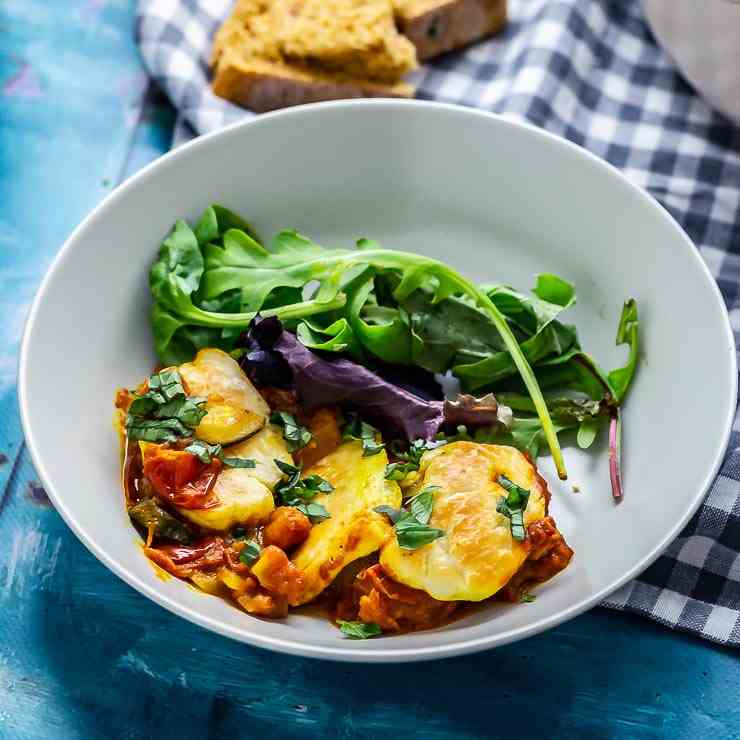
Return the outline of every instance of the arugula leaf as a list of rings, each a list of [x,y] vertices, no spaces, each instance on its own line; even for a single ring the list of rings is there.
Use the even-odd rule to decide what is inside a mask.
[[[523,518],[531,492],[515,484],[503,475],[499,475],[497,481],[508,493],[507,497],[502,497],[497,504],[497,511],[503,515],[510,519],[510,525],[512,536],[515,540],[522,541],[526,540],[526,531]]]
[[[283,428],[283,436],[290,451],[294,452],[306,446],[312,440],[312,434],[307,428],[299,424],[291,414],[283,411],[275,411],[270,417],[270,422],[275,425]]]
[[[144,498],[128,509],[129,516],[137,523],[147,530],[153,529],[155,536],[160,537],[184,544],[191,541],[193,534],[190,528],[157,504],[153,498]]]
[[[629,356],[626,366],[610,371],[608,379],[616,399],[619,403],[623,401],[634,375],[638,359],[638,334],[639,324],[636,301],[632,298],[624,303],[617,331],[616,344],[629,344]]]
[[[321,327],[316,323],[305,320],[298,324],[296,334],[299,340],[307,347],[314,350],[342,353],[346,353],[352,356],[360,356],[362,352],[358,341],[354,334],[350,325],[345,318],[339,318],[325,327]]]
[[[259,559],[261,552],[261,546],[254,540],[249,540],[239,554],[239,561],[248,566],[252,566]]]
[[[376,436],[380,433],[374,427],[361,420],[357,414],[351,413],[348,416],[348,423],[343,427],[342,434],[343,441],[357,440],[362,441],[363,457],[371,456],[379,453],[385,448],[385,444],[376,442]]]
[[[336,620],[341,630],[349,639],[367,639],[378,636],[382,634],[382,630],[376,623],[367,623],[355,621]]]

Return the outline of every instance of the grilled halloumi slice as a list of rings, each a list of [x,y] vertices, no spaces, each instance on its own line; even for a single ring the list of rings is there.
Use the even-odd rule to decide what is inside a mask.
[[[315,497],[314,501],[323,505],[330,514],[330,518],[314,525],[308,538],[292,556],[293,563],[304,573],[305,587],[300,603],[309,602],[325,589],[346,565],[377,550],[393,533],[386,517],[374,511],[374,507],[385,505],[400,507],[401,493],[397,483],[385,480],[385,468],[388,462],[385,451],[363,458],[362,444],[356,440],[343,444],[306,471],[305,476],[317,474],[332,483],[335,491]]]
[[[419,477],[409,495],[431,485],[440,486],[434,497],[434,504],[429,526],[444,530],[444,536],[416,550],[403,550],[394,538],[389,539],[381,550],[380,562],[384,570],[397,581],[411,587],[424,590],[437,600],[450,601],[457,600],[480,601],[490,597],[503,587],[523,564],[529,553],[529,544],[513,539],[510,519],[497,511],[497,503],[508,494],[497,481],[500,474],[531,493],[523,516],[525,526],[546,516],[548,493],[545,483],[530,460],[514,447],[466,442],[455,442],[425,453],[421,462]]]
[[[292,465],[292,459],[280,430],[270,424],[248,439],[224,448],[224,456],[253,459],[256,464],[256,468],[238,468],[224,467],[219,474],[214,485],[213,492],[218,499],[218,505],[208,509],[190,509],[176,507],[180,514],[200,526],[217,531],[226,531],[237,525],[254,526],[267,520],[274,508],[272,490],[283,475],[273,461],[277,459]]]
[[[209,348],[200,350],[193,361],[179,366],[178,370],[187,388],[188,395],[207,398],[204,410],[208,412],[194,432],[196,437],[212,444],[230,444],[245,438],[263,427],[270,412],[268,405],[250,382],[237,362],[226,353],[218,349]]]

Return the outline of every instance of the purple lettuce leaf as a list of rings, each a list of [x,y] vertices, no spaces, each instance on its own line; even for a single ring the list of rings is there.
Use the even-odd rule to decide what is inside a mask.
[[[437,393],[427,374],[414,368],[404,368],[405,374],[396,368],[380,370],[386,377],[347,358],[340,356],[325,357],[308,349],[290,331],[277,332],[272,319],[256,319],[244,341],[249,350],[241,361],[250,377],[265,384],[271,371],[280,364],[274,355],[278,354],[291,370],[293,386],[302,405],[309,410],[320,406],[336,404],[349,407],[386,434],[404,437],[410,441],[416,439],[432,440],[443,427],[464,424],[472,427],[499,424],[506,425],[512,414],[507,407],[499,406],[491,394],[479,400],[467,395],[452,401],[425,398],[410,389],[419,387],[425,396]],[[280,380],[285,381],[285,372],[279,372]],[[391,372],[395,382],[386,379]],[[425,377],[415,377],[421,372]]]

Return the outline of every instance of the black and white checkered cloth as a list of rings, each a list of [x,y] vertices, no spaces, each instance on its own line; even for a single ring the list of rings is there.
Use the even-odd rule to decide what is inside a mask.
[[[722,290],[738,338],[740,331],[740,130],[714,111],[685,82],[648,30],[639,0],[510,0],[510,21],[506,30],[495,38],[458,53],[449,54],[414,74],[420,98],[473,106],[529,122],[569,139],[612,163],[661,202],[692,237]],[[720,473],[703,505],[676,541],[641,575],[605,600],[606,606],[645,615],[659,622],[723,644],[740,645],[740,418],[736,418],[730,445]],[[234,0],[138,0],[138,40],[146,66],[180,113],[179,137],[212,131],[236,120],[254,115],[214,96],[209,87],[208,62],[212,35],[229,11]]]

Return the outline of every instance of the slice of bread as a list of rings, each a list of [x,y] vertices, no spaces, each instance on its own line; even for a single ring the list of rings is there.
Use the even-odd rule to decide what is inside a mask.
[[[274,0],[272,9],[273,25],[278,46],[286,59],[296,63],[373,81],[394,83],[417,66],[416,53],[413,45],[397,31],[394,19],[394,8],[390,0]]]
[[[339,36],[344,40],[338,44],[332,37],[337,23],[322,13],[321,0],[292,0],[297,11],[290,20],[290,0],[238,0],[233,12],[215,35],[213,50],[213,91],[219,96],[258,112],[316,101],[361,97],[411,97],[414,88],[400,81],[400,75],[416,64],[413,46],[400,36],[393,25],[390,0],[378,0],[377,12],[386,6],[387,22],[385,27],[364,30],[351,36]],[[326,5],[344,5],[351,11],[354,0],[325,0]],[[349,12],[344,17],[345,26],[351,16],[360,27],[359,17]]]
[[[507,17],[507,0],[393,0],[397,23],[401,31],[415,46],[419,60],[426,60],[439,54],[461,47],[498,31],[505,25]]]

